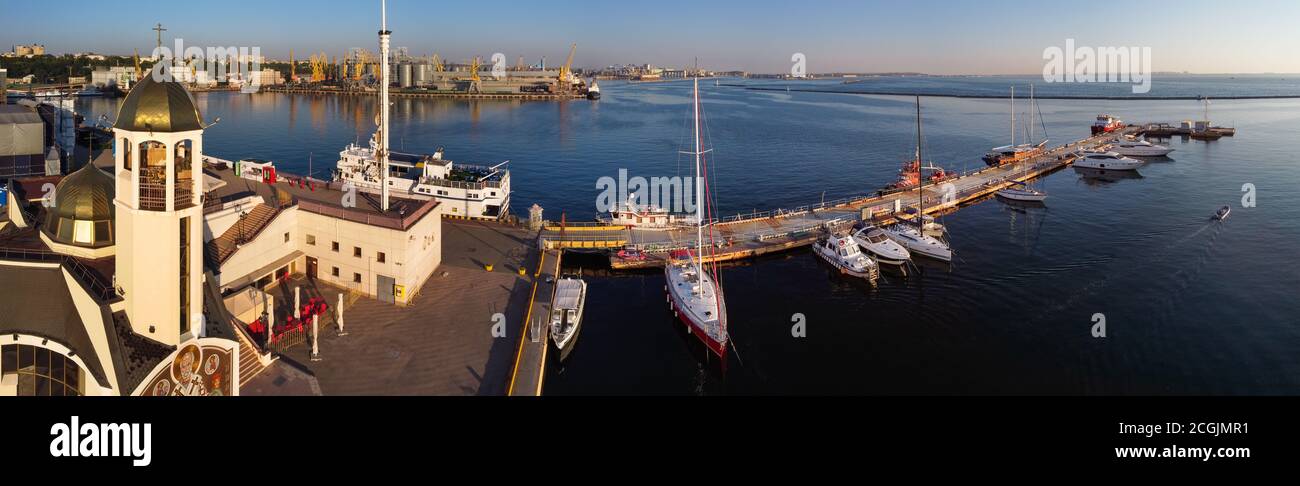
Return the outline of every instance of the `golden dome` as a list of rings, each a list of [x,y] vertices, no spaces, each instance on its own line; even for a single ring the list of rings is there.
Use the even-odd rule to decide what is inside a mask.
[[[191,94],[182,84],[174,81],[161,82],[154,80],[155,74],[151,72],[133,87],[121,106],[114,129],[142,132],[181,132],[204,129],[202,117]]]
[[[92,164],[88,164],[65,178],[56,186],[54,194],[54,205],[46,210],[45,224],[42,229],[51,240],[59,243],[84,247],[99,248],[114,245],[114,205],[115,183],[114,178]]]

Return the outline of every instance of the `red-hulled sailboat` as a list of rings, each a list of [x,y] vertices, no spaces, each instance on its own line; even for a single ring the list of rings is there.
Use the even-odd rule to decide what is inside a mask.
[[[711,199],[708,195],[706,151],[702,149],[701,139],[699,86],[696,78],[694,88],[693,106],[694,118],[694,151],[690,153],[695,158],[696,186],[695,192],[697,215],[696,219],[697,237],[695,249],[675,252],[665,268],[667,298],[677,318],[684,323],[691,334],[699,339],[711,352],[719,357],[725,366],[729,338],[725,300],[718,277],[717,266],[712,257],[717,247],[713,242],[712,225],[707,223],[712,219]],[[704,230],[709,225],[708,243],[706,247]]]

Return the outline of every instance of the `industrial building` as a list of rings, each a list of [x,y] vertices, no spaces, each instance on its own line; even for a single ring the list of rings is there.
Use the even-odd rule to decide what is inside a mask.
[[[49,141],[46,123],[35,108],[16,104],[0,104],[0,182],[18,177],[41,176],[46,174],[45,155]]]

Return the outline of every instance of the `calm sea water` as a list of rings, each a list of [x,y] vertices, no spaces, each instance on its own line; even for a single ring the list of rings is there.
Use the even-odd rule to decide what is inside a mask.
[[[1238,136],[1211,143],[1172,139],[1173,157],[1146,165],[1138,178],[1099,182],[1067,169],[1043,181],[1051,196],[1045,209],[1018,209],[991,200],[945,217],[959,259],[950,267],[927,267],[907,278],[890,274],[876,287],[839,277],[804,249],[723,270],[736,351],[725,377],[665,308],[661,273],[594,274],[580,343],[567,364],[551,366],[545,393],[556,395],[741,394],[1296,394],[1300,389],[1300,197],[1300,100],[1222,101],[1211,105],[1214,122],[1238,127]],[[587,220],[595,216],[596,179],[625,169],[642,176],[688,175],[690,165],[678,155],[688,137],[689,84],[605,84],[602,102],[536,102],[396,101],[394,143],[416,152],[445,147],[449,158],[467,163],[513,162],[516,212],[538,202],[552,219]],[[914,105],[909,97],[756,91],[703,84],[717,174],[713,182],[722,213],[789,207],[871,192],[891,181],[914,143]],[[293,171],[325,175],[346,143],[367,138],[373,129],[374,101],[340,98],[218,93],[197,96],[206,117],[223,119],[206,133],[206,152],[225,158],[266,157]],[[1009,142],[1009,105],[1005,100],[924,99],[928,158],[950,169],[976,169],[986,149]],[[1048,134],[1057,143],[1082,138],[1097,113],[1111,113],[1133,122],[1199,119],[1202,107],[1194,101],[1044,101],[1040,103]],[[1014,79],[943,78],[921,80],[932,93],[1003,93]],[[1192,77],[1169,85],[1169,91],[1225,96],[1255,89],[1241,80]],[[113,114],[117,100],[82,101],[84,112]],[[1300,92],[1295,79],[1261,78],[1276,91]],[[1095,314],[1104,314],[1110,337],[1098,341],[1090,332]],[[791,338],[792,316],[806,316],[808,337]],[[1218,207],[1230,204],[1236,209],[1224,225],[1208,221]],[[1242,208],[1242,187],[1253,183],[1258,207]],[[573,258],[570,264],[595,269],[601,260]],[[916,92],[915,80],[886,80]]]

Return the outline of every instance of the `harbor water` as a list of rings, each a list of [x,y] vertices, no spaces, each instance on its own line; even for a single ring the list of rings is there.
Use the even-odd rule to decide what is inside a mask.
[[[905,276],[887,272],[877,286],[841,277],[805,249],[726,267],[722,273],[735,349],[725,374],[666,308],[660,272],[613,274],[600,269],[600,258],[570,257],[569,265],[586,270],[591,284],[583,330],[569,362],[549,366],[546,395],[626,395],[1157,394],[1296,394],[1300,387],[1300,183],[1300,99],[1214,101],[1209,108],[1214,124],[1237,127],[1237,136],[1207,143],[1179,138],[1158,141],[1178,150],[1167,159],[1153,160],[1131,177],[1096,177],[1067,168],[1038,185],[1051,195],[1044,208],[1020,208],[992,199],[944,217],[958,258],[951,266],[922,265]],[[516,215],[537,202],[552,220],[588,221],[595,217],[600,177],[690,175],[692,165],[679,153],[690,139],[688,82],[634,84],[602,82],[602,101],[534,102],[396,99],[392,140],[397,149],[429,153],[442,146],[459,163],[490,164],[511,160]],[[799,206],[874,192],[892,181],[915,145],[914,100],[910,97],[752,90],[702,81],[715,174],[711,180],[721,215]],[[220,158],[266,158],[290,172],[327,177],[345,144],[366,141],[374,129],[374,100],[271,94],[208,93],[195,95],[206,119],[222,118],[205,135],[205,152]],[[1006,99],[924,98],[925,154],[935,165],[959,171],[977,169],[986,150],[1011,142],[1009,103]],[[1130,122],[1177,122],[1201,118],[1204,106],[1196,101],[1040,100],[1042,118],[1053,145],[1085,138],[1096,114],[1110,113]],[[881,81],[898,92],[998,95],[1014,83],[1026,94],[1031,78],[912,78]],[[1190,77],[1155,83],[1152,96],[1250,96],[1241,79]],[[1267,86],[1268,95],[1300,94],[1300,78],[1249,79]],[[83,99],[78,108],[92,120],[102,113],[112,118],[119,100]],[[802,82],[793,89],[872,89],[868,83]],[[1210,216],[1224,204],[1234,207],[1229,221],[1213,223]],[[1098,318],[1106,323],[1107,338],[1093,338]],[[806,337],[791,336],[796,322],[806,322]],[[1059,95],[1071,94],[1067,85],[1042,88]],[[753,86],[785,86],[776,81],[752,82]]]

